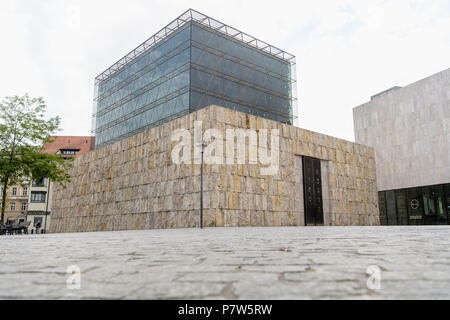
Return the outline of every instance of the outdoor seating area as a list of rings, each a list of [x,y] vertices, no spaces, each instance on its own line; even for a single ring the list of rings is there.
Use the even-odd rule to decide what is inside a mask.
[[[0,224],[0,235],[17,235],[28,234],[28,228],[31,223],[31,221],[25,221],[17,223],[15,222],[4,224],[6,225]]]

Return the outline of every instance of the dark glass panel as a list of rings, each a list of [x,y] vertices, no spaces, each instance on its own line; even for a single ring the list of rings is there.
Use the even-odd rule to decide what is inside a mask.
[[[211,101],[211,97],[225,100],[223,106],[244,112],[253,114],[274,120],[291,123],[292,112],[290,86],[290,64],[285,62],[230,39],[218,32],[193,24],[192,35],[192,71],[192,85],[201,91],[204,97],[196,100],[192,110],[208,105]],[[212,74],[212,78],[206,74]]]
[[[386,225],[388,224],[387,220],[386,205],[386,196],[385,192],[380,192],[378,193],[379,203],[380,223],[382,225]]]
[[[396,202],[395,195],[395,191],[386,191],[386,206],[387,210],[388,224],[391,225],[398,225],[397,218]]]
[[[440,186],[422,187],[423,192],[424,212],[424,222],[429,225],[440,224],[446,223],[446,218],[444,204],[444,197],[443,188],[441,184]]]
[[[447,223],[450,224],[450,184],[446,184],[444,187],[445,191],[446,204],[447,216]]]
[[[406,190],[398,190],[394,193],[396,193],[396,201],[397,211],[398,225],[408,225],[408,216],[406,200]]]
[[[431,188],[435,203],[437,216],[437,224],[447,224],[446,203],[446,201],[444,193],[444,186],[442,185],[437,185],[439,186],[434,186]]]
[[[189,24],[178,30],[168,37],[156,45],[152,49],[141,56],[121,70],[116,73],[104,81],[100,83],[98,93],[100,95],[126,79],[130,76],[135,74],[144,66],[146,66],[153,61],[154,61],[166,54],[172,49],[181,44],[189,39],[190,31]]]
[[[434,217],[436,216],[436,212],[434,202],[431,193],[430,187],[424,187],[422,188],[423,192],[424,211],[424,215],[426,219],[429,219],[430,217]]]
[[[171,116],[170,112],[177,112],[180,104],[173,104],[174,98],[184,92],[177,93],[177,91],[189,86],[189,74],[190,48],[189,43],[190,29],[187,25],[159,43],[153,48],[107,79],[99,84],[97,106],[96,129],[96,147],[101,146],[143,130],[149,126]],[[166,104],[163,99],[170,100]]]
[[[191,22],[184,26],[99,84],[97,92],[96,148],[172,118],[179,113],[180,104],[186,110],[195,110],[212,104],[216,104],[236,110],[278,121],[292,123],[291,80],[291,64],[226,36],[221,33],[193,23],[191,32]],[[198,93],[191,92],[191,101],[184,102],[188,95],[183,90],[191,85]],[[191,68],[192,73],[186,77],[180,75]],[[174,98],[181,93],[185,97],[181,101]]]
[[[424,223],[423,216],[423,200],[421,188],[415,188],[407,189],[407,204],[409,220],[409,225],[419,225]]]

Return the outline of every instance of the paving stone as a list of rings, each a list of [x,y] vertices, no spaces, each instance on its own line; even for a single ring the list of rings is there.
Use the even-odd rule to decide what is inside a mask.
[[[20,236],[1,236],[0,241],[0,299],[265,299],[450,299],[450,226],[411,227],[324,227],[320,228],[298,227],[181,229],[55,234]],[[68,278],[67,267],[77,265],[81,272],[81,290],[68,290],[66,283]],[[381,290],[372,290],[366,285],[370,275],[366,273],[371,265],[380,269]]]

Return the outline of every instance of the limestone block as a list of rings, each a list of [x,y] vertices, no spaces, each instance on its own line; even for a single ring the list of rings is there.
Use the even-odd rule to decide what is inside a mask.
[[[248,210],[237,210],[236,213],[238,216],[238,226],[243,227],[247,227],[251,225],[250,220],[250,211]]]
[[[255,227],[258,226],[263,226],[264,224],[264,215],[263,211],[250,210],[250,225]]]
[[[274,226],[273,223],[273,211],[264,211],[264,226]]]
[[[223,217],[225,227],[238,227],[238,220],[239,222],[238,216],[238,212],[234,210],[224,210],[224,219]]]

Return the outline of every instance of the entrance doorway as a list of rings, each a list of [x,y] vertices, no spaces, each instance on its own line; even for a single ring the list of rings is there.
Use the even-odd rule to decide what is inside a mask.
[[[320,159],[313,158],[307,157],[303,157],[303,180],[304,192],[305,214],[305,221],[306,225],[324,225],[323,206],[322,189],[321,168],[321,164]]]

